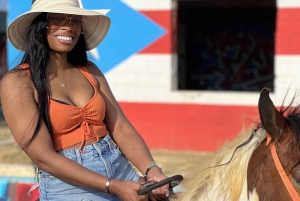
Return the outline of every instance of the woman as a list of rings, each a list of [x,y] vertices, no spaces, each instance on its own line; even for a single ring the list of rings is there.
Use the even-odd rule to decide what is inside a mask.
[[[77,0],[35,0],[30,11],[20,16],[10,24],[7,30],[8,39],[16,48],[25,52],[21,64],[6,75],[1,82],[1,99],[4,116],[11,131],[17,142],[39,169],[40,187],[40,200],[53,200],[57,201],[74,200],[147,200],[148,195],[138,196],[137,191],[144,187],[139,183],[144,182],[133,169],[129,162],[130,160],[144,175],[146,180],[161,180],[167,178],[154,161],[144,141],[126,118],[114,97],[104,76],[96,65],[87,60],[86,51],[94,48],[103,40],[110,26],[110,19],[103,14],[81,8]],[[153,194],[149,195],[150,200],[166,199],[168,195],[167,185],[158,190],[158,195]]]

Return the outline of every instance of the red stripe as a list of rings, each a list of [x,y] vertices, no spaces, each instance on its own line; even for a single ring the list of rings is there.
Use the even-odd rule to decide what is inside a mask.
[[[248,127],[251,123],[251,121],[246,119],[257,120],[253,117],[258,117],[258,111],[257,107],[247,106],[228,106],[206,105],[176,104],[159,104],[137,103],[123,103],[120,104],[124,112],[128,118],[142,136],[150,149],[188,150],[197,151],[214,151],[222,145],[226,140],[234,138],[241,130],[244,122]]]
[[[281,8],[283,9],[278,9],[277,16],[276,38],[276,51],[275,49],[276,54],[300,54],[300,8]]]
[[[166,34],[164,35],[153,43],[148,46],[139,52],[140,53],[164,53],[168,54],[171,53],[172,48],[171,41],[171,11],[167,10],[169,11],[138,11],[140,12],[158,24],[166,30]]]
[[[300,8],[282,8],[278,10],[277,16],[276,39],[276,51],[275,49],[276,54],[300,54],[300,36],[299,38],[300,32]],[[172,28],[171,23],[171,11],[139,11],[160,25],[167,30],[167,34],[162,37],[141,51],[140,53],[171,53],[172,51],[171,33]]]

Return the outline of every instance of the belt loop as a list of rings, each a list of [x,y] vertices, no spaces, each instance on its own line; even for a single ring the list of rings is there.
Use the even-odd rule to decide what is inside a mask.
[[[113,141],[110,135],[109,134],[103,139],[105,139],[109,147],[109,150],[113,152],[114,148],[113,143]]]
[[[82,159],[81,154],[82,154],[79,149],[76,149],[74,150],[75,152],[77,164],[78,163],[82,165]]]

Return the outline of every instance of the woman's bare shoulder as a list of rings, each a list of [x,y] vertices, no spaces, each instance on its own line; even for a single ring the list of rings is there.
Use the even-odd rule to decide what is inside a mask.
[[[32,81],[30,77],[26,72],[25,70],[21,69],[15,69],[10,71],[1,79],[0,84],[0,88],[1,100],[3,97],[3,95],[8,96],[15,96],[17,92],[19,95],[20,93],[21,92],[34,92],[34,89]]]
[[[96,64],[90,61],[88,61],[86,66],[85,66],[88,71],[95,76],[103,76],[103,74]]]

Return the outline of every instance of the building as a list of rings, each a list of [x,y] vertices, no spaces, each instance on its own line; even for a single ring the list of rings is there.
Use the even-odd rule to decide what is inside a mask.
[[[142,136],[151,149],[192,150],[197,151],[215,151],[226,139],[230,139],[237,135],[244,125],[248,126],[254,121],[258,121],[257,104],[261,87],[267,87],[271,89],[271,97],[276,105],[280,106],[286,93],[290,87],[287,102],[299,86],[300,64],[300,29],[300,2],[296,0],[267,0],[263,1],[253,0],[224,0],[220,1],[214,0],[176,0],[105,0],[97,1],[81,0],[82,6],[91,9],[111,9],[108,15],[112,20],[112,27],[107,37],[101,45],[89,53],[89,58],[96,63],[105,74],[115,95],[126,115]],[[31,7],[28,1],[9,0],[8,22]],[[9,68],[16,66],[21,55],[8,43],[8,58]]]
[[[108,15],[112,20],[112,27],[107,37],[99,47],[89,52],[89,58],[98,65],[105,74],[113,92],[126,115],[145,140],[150,149],[188,150],[197,151],[214,151],[228,139],[235,137],[242,128],[258,120],[258,112],[257,105],[260,91],[263,86],[272,89],[271,97],[276,105],[280,107],[288,89],[287,104],[300,85],[300,0],[294,0],[176,0],[80,0],[82,6],[91,9],[111,9]],[[9,0],[0,0],[0,76],[18,64],[22,54],[13,48],[9,42],[5,42],[6,21],[10,22],[20,14],[30,9],[31,1]],[[33,179],[29,176],[30,182],[12,177],[0,177],[0,188],[4,189],[0,198],[7,198],[9,188],[15,184],[14,190],[19,189],[15,196],[24,197],[32,185]],[[36,194],[24,200],[35,200]],[[21,183],[15,185],[16,180]]]

